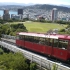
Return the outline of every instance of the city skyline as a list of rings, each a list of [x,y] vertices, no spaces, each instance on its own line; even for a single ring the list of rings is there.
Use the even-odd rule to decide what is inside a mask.
[[[7,1],[3,0],[0,0],[0,3],[6,2],[10,2],[13,3],[11,2],[19,3],[23,3],[27,4],[31,3],[36,4],[48,4],[61,5],[70,5],[70,0],[52,0],[54,1],[48,0],[23,0],[25,1],[21,0],[5,0]]]

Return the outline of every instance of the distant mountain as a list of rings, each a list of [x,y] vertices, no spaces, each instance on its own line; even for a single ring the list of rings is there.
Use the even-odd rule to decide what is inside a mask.
[[[9,3],[5,2],[7,3],[0,3],[0,9],[6,9],[13,10],[17,10],[18,8],[27,9],[37,9],[48,10],[52,10],[53,8],[57,8],[59,10],[57,11],[70,12],[70,6],[68,5],[58,5],[60,6],[55,5],[43,4],[35,4],[35,5],[31,3],[27,4],[22,3],[18,3],[10,2],[12,3],[7,2]]]
[[[57,8],[58,11],[70,12],[70,8],[69,7],[59,6],[55,5],[43,4],[38,4],[36,5],[28,6],[25,8],[34,9],[41,9],[48,10],[52,10],[53,8]]]
[[[59,6],[67,7],[70,8],[70,5],[68,5],[60,4]]]
[[[22,3],[10,2],[0,2],[0,6],[9,5],[18,5],[25,6],[36,5],[32,3],[24,4],[26,3]],[[56,6],[61,6],[70,8],[70,5],[67,5],[61,4]],[[47,4],[50,5],[54,5],[52,4]]]

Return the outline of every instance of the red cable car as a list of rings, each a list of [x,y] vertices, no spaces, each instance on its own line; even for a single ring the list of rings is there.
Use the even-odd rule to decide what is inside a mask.
[[[53,57],[63,60],[68,61],[66,60],[70,60],[70,36],[69,35],[65,35],[51,34],[47,35],[49,34],[32,33],[24,32],[19,32],[17,35],[16,43],[17,45],[31,50],[41,53],[52,56]]]

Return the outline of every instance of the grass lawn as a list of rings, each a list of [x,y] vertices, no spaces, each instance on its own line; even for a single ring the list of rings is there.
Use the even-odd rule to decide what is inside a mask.
[[[29,32],[35,32],[46,33],[48,30],[53,29],[60,29],[58,30],[63,29],[68,25],[56,24],[58,23],[45,23],[35,22],[27,21],[25,22],[15,22],[12,24],[23,23],[25,27],[26,27]]]
[[[46,23],[34,22],[25,22],[24,24],[29,32],[37,32],[46,33],[48,30],[53,29],[60,29],[58,30],[63,29],[68,25],[64,25],[53,23]]]

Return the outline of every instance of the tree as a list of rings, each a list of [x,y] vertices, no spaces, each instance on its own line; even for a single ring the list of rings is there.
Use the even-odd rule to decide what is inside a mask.
[[[4,52],[0,47],[0,54],[3,54]]]
[[[52,68],[52,70],[57,70],[57,67],[55,63]]]
[[[36,63],[31,63],[30,66],[30,70],[36,70],[37,68]]]
[[[4,55],[0,55],[0,70],[2,68],[4,70],[4,69],[7,70],[29,70],[28,67],[28,65],[26,61],[26,57],[25,59],[21,53],[14,53],[16,54],[11,53],[7,54],[7,53],[2,54]]]
[[[17,32],[27,32],[27,30],[25,26],[24,27],[23,23],[18,23],[20,24],[10,24],[12,25],[8,24],[0,24],[0,37],[1,35],[1,34],[14,35],[16,35]]]

